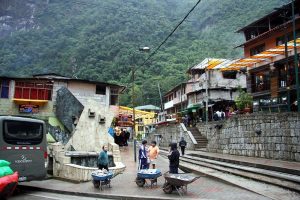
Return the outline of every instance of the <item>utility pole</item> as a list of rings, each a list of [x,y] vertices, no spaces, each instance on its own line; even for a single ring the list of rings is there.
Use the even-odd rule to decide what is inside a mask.
[[[158,82],[158,88],[160,97],[161,107],[161,111],[165,112],[164,111],[164,108],[162,98],[162,96],[160,88],[160,84]]]
[[[133,114],[132,118],[133,122],[133,127],[132,131],[134,140],[133,143],[134,141],[134,160],[136,163],[136,135],[135,126],[136,126],[135,119],[135,88],[134,90],[135,83],[135,67],[133,64],[132,69],[132,98]]]
[[[287,15],[286,17],[286,11],[284,11],[283,16],[285,25],[284,26],[285,33],[284,35],[285,51],[285,62],[287,77],[286,83],[287,93],[287,100],[288,110],[290,113],[291,109],[290,94],[290,87],[289,83],[290,75],[289,67],[288,56],[288,50],[287,45],[288,39],[287,32],[286,19]]]
[[[206,81],[206,87],[205,92],[206,90],[206,106],[205,110],[206,124],[208,123],[208,101],[209,103],[208,88],[209,80],[207,79],[209,79],[208,75],[209,77],[208,70],[209,69],[205,69]]]
[[[137,136],[135,128],[136,127],[135,116],[135,105],[136,107],[135,102],[135,74],[136,68],[135,70],[135,65],[133,65],[132,68],[132,98],[133,114],[132,118],[133,122],[133,127],[132,132],[133,130],[133,135],[134,141],[133,139],[134,145],[133,143],[134,147],[134,161],[136,162],[137,153],[136,150]],[[140,46],[139,51],[145,52],[149,52],[150,50],[150,48],[148,47],[141,47]]]
[[[297,47],[296,44],[296,32],[295,17],[294,4],[294,0],[292,0],[292,7],[293,29],[294,48],[294,62],[295,70],[296,82],[296,86],[297,102],[297,111],[300,112],[300,96],[299,79],[298,61]]]

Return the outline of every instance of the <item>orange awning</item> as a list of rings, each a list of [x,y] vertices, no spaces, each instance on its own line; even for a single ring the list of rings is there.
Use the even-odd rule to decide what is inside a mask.
[[[284,55],[285,53],[285,44],[283,44],[278,46],[277,46],[274,48],[269,49],[260,53],[246,58],[240,59],[235,62],[232,63],[225,68],[220,69],[223,71],[224,71],[236,69],[238,70],[241,68],[247,67],[251,67],[258,63],[259,63],[266,60],[266,59],[270,59],[280,55]],[[287,51],[292,51],[294,48],[294,40],[287,42]],[[297,49],[300,48],[300,38],[297,38],[296,41],[296,47]]]

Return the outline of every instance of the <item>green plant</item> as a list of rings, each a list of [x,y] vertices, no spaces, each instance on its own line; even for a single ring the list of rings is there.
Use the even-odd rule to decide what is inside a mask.
[[[235,102],[236,105],[239,110],[243,110],[247,107],[251,107],[253,103],[253,98],[250,94],[246,92],[240,87],[238,89],[239,93],[240,94],[236,97]]]

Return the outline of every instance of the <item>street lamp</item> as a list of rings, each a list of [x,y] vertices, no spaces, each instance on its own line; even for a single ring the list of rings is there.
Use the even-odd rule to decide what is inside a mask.
[[[300,100],[299,102],[300,96],[299,80],[298,63],[297,47],[296,44],[296,32],[295,17],[294,4],[294,0],[292,0],[292,14],[293,28],[293,32],[294,48],[294,61],[295,69],[296,81],[296,85],[297,107],[298,112],[300,112]]]
[[[133,130],[134,144],[134,160],[136,163],[136,156],[137,158],[136,153],[137,155],[136,148],[136,138],[137,134],[136,136],[135,125],[136,127],[135,118],[135,88],[134,90],[135,82],[135,74],[136,68],[135,70],[135,65],[133,65],[132,68],[132,98],[133,114],[133,118],[132,116],[133,122],[133,127],[132,132]],[[140,46],[139,51],[144,52],[149,52],[150,50],[150,48],[148,47],[141,47]]]

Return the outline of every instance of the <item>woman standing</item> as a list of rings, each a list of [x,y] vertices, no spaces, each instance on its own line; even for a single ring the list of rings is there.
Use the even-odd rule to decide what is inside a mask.
[[[98,168],[102,170],[103,169],[109,170],[108,169],[108,156],[107,151],[108,149],[106,145],[105,144],[102,148],[102,152],[100,152],[98,159],[97,165],[98,163]]]

